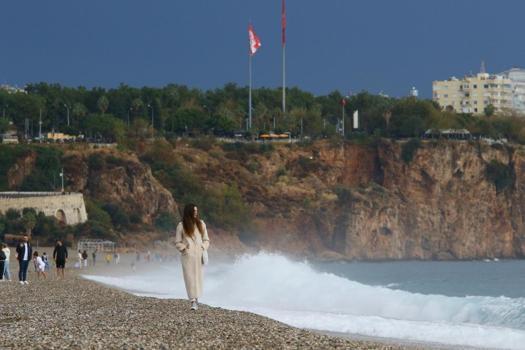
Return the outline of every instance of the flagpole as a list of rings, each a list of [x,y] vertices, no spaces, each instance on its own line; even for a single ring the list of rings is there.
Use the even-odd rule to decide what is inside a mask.
[[[282,105],[283,117],[286,112],[286,87],[285,68],[285,44],[283,44],[282,57],[282,75],[283,73],[282,80]],[[275,128],[275,119],[274,121],[274,130]]]
[[[283,118],[286,112],[286,64],[285,66],[286,58],[286,17],[285,0],[282,0],[281,24],[282,28],[281,27],[282,33],[282,106]],[[275,128],[275,120],[274,118],[274,130]]]
[[[249,107],[248,105],[249,111],[249,118],[247,128],[249,130],[251,130],[252,124],[252,56],[250,52],[249,57]]]

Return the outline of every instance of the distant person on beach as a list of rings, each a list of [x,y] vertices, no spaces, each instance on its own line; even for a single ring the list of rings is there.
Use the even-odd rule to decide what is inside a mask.
[[[96,250],[92,252],[93,267],[94,265],[95,267],[96,262],[97,250],[95,249]]]
[[[0,250],[0,271],[2,272],[0,275],[0,281],[4,282],[3,275],[4,277],[4,272],[3,274],[6,259],[6,255],[4,251],[3,250],[3,243],[2,246],[2,250]]]
[[[64,275],[65,265],[68,257],[68,253],[67,248],[63,245],[62,241],[58,240],[56,243],[55,248],[53,252],[53,258],[55,262],[56,266],[56,276],[58,279],[60,275],[63,280],[65,273]]]
[[[106,264],[110,264],[112,259],[112,255],[109,253],[107,253],[105,257],[106,261]]]
[[[20,284],[29,284],[27,280],[27,272],[30,261],[32,257],[32,247],[30,243],[29,244],[29,239],[27,235],[23,235],[22,242],[20,242],[16,249],[17,257],[18,262],[19,260],[19,278]]]
[[[188,297],[191,302],[191,310],[197,310],[198,306],[198,298],[202,295],[203,277],[203,252],[207,250],[209,246],[209,239],[205,223],[200,219],[197,206],[193,204],[187,204],[184,209],[183,220],[178,225],[176,229],[175,242],[176,247],[182,255],[181,258],[184,280]]]
[[[77,263],[75,267],[79,266],[78,267],[80,270],[82,267],[82,262],[83,256],[82,258],[82,253],[79,249],[78,251],[77,258]]]
[[[40,279],[40,275],[41,277],[42,275],[43,279],[47,279],[47,275],[45,271],[45,264],[41,257],[36,250],[33,254],[33,260],[36,272],[37,272],[37,279]]]
[[[11,279],[10,272],[10,251],[9,247],[5,244],[2,244],[2,250],[4,253],[6,257],[3,270],[0,270],[0,274],[2,274],[4,278],[8,281],[12,280]]]
[[[41,256],[43,263],[44,261],[45,266],[45,270],[46,272],[50,270],[50,268],[47,254],[45,253],[47,252],[43,252],[42,257]]]
[[[82,262],[84,267],[87,268],[88,266],[88,254],[86,250],[85,249],[82,253]]]

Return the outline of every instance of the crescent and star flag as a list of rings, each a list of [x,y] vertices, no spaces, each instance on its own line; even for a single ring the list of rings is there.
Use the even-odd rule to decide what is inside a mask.
[[[286,13],[285,4],[285,0],[282,0],[282,14],[281,18],[282,32],[282,45],[284,46],[286,42]]]
[[[261,46],[261,42],[259,37],[256,34],[252,25],[250,23],[248,30],[249,37],[250,55],[254,55]]]

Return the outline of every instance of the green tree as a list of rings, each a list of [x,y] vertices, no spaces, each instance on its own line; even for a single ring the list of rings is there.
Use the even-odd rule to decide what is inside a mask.
[[[176,227],[177,223],[178,220],[176,216],[171,213],[167,212],[163,212],[156,218],[155,222],[155,226],[159,229],[163,231],[168,232],[172,230]]]
[[[4,133],[8,130],[9,126],[9,120],[6,118],[4,118],[0,117],[0,134],[3,133]]]
[[[102,96],[98,99],[97,104],[97,106],[100,112],[101,112],[103,116],[108,109],[109,107],[109,101],[107,97],[106,96]]]
[[[88,111],[86,107],[81,103],[75,103],[72,108],[72,115],[78,119],[83,118],[87,115]]]
[[[23,213],[21,221],[23,227],[24,227],[26,234],[30,235],[32,231],[35,227],[37,222],[37,215],[34,209],[27,208],[23,210]]]
[[[141,114],[143,111],[144,106],[144,102],[140,98],[136,98],[132,100],[131,107],[134,115],[141,115]]]
[[[95,137],[101,137],[108,140],[114,142],[120,142],[124,139],[125,135],[126,129],[125,123],[121,120],[110,115],[92,115],[87,118],[85,125],[85,128],[89,134]]]
[[[494,114],[496,110],[494,106],[495,105],[489,104],[484,108],[484,112],[485,116],[489,117],[494,115]]]

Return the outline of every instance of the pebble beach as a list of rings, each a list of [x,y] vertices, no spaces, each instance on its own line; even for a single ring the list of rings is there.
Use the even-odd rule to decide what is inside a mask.
[[[282,323],[252,313],[226,310],[200,304],[198,311],[190,311],[187,300],[149,298],[135,296],[126,292],[83,279],[76,270],[68,270],[65,280],[56,280],[52,273],[47,280],[36,280],[34,272],[30,272],[30,285],[21,285],[16,281],[0,283],[0,349],[231,349],[405,349],[408,347],[330,336],[288,326]],[[11,265],[12,272],[16,273],[17,263]]]

